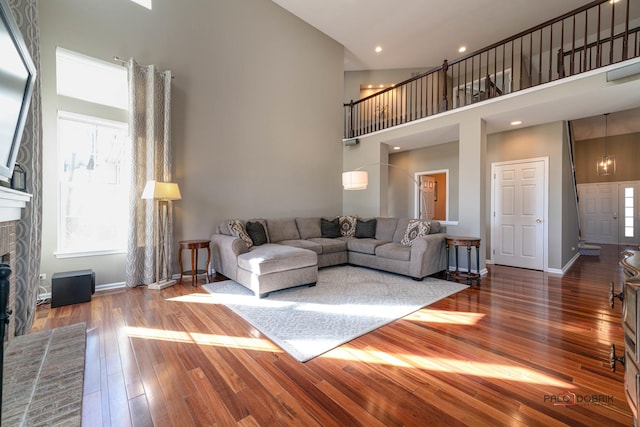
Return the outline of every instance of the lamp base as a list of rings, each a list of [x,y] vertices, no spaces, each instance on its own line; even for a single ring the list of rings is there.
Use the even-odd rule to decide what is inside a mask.
[[[164,279],[159,282],[155,282],[151,284],[148,285],[148,289],[159,290],[172,286],[177,283],[177,281],[172,279]]]

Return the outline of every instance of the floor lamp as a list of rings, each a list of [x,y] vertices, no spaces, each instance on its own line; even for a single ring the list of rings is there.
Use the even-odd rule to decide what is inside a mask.
[[[362,170],[365,166],[380,165],[394,167],[404,172],[407,176],[416,186],[418,191],[421,192],[421,187],[419,182],[404,169],[396,165],[388,163],[375,163],[368,165],[364,165],[352,171],[342,172],[342,184],[344,190],[363,190],[367,189],[368,183],[368,172]],[[427,212],[426,200],[422,194],[419,194],[419,197],[422,201],[422,208],[420,216],[422,218],[426,218]]]
[[[168,247],[167,230],[170,201],[175,200],[180,200],[181,196],[179,188],[176,183],[154,181],[152,180],[147,182],[142,195],[142,199],[150,200],[154,200],[158,213],[158,217],[154,223],[155,270],[156,268],[155,282],[148,285],[148,289],[162,289],[174,285],[177,281],[171,279],[169,271],[170,267],[167,262],[169,249]]]

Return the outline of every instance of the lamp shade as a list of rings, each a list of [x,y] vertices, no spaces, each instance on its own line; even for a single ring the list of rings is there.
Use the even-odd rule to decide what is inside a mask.
[[[362,190],[367,189],[368,183],[368,173],[365,171],[348,171],[342,173],[342,183],[344,190]]]
[[[143,191],[142,199],[169,200],[181,200],[181,195],[178,184],[169,182],[162,182],[151,180],[147,182],[147,183]]]

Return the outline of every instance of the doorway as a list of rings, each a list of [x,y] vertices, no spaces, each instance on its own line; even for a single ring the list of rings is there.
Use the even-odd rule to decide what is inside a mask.
[[[449,195],[448,180],[448,169],[442,170],[427,171],[416,173],[416,180],[420,185],[420,190],[416,195],[415,205],[416,207],[416,218],[424,218],[443,222],[448,220],[449,215],[448,202]],[[421,215],[424,208],[427,211]]]
[[[640,189],[640,181],[578,184],[579,206],[580,223],[582,224],[582,239],[589,243],[605,244],[639,245],[640,240],[638,231],[640,211],[637,200]]]
[[[547,263],[547,246],[548,236],[547,217],[548,195],[548,157],[507,162],[493,163],[491,168],[492,220],[492,261],[496,264],[539,270],[545,270]]]

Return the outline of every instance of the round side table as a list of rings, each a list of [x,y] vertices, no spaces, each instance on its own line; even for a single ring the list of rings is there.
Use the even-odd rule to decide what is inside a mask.
[[[179,242],[179,251],[178,255],[179,259],[179,265],[181,274],[179,283],[182,283],[182,279],[183,275],[191,275],[192,286],[196,285],[197,276],[204,274],[206,277],[206,283],[210,282],[209,273],[209,268],[211,257],[210,240],[185,240]],[[186,271],[183,269],[182,254],[183,249],[187,249],[191,251],[191,270]],[[207,261],[204,269],[198,269],[198,253],[200,249],[207,249]]]
[[[474,279],[479,287],[480,283],[481,277],[479,266],[479,254],[481,239],[473,237],[447,236],[445,237],[446,247],[446,258],[447,264],[446,277],[447,281],[451,278],[457,279],[458,278],[466,279],[467,286],[470,285]],[[467,248],[467,272],[460,271],[458,263],[459,259],[458,254],[458,247],[462,246]],[[449,261],[449,250],[450,246],[455,246],[455,253],[456,269],[452,273],[449,269],[450,264]],[[476,256],[476,272],[473,274],[471,267],[471,248],[475,246]]]

